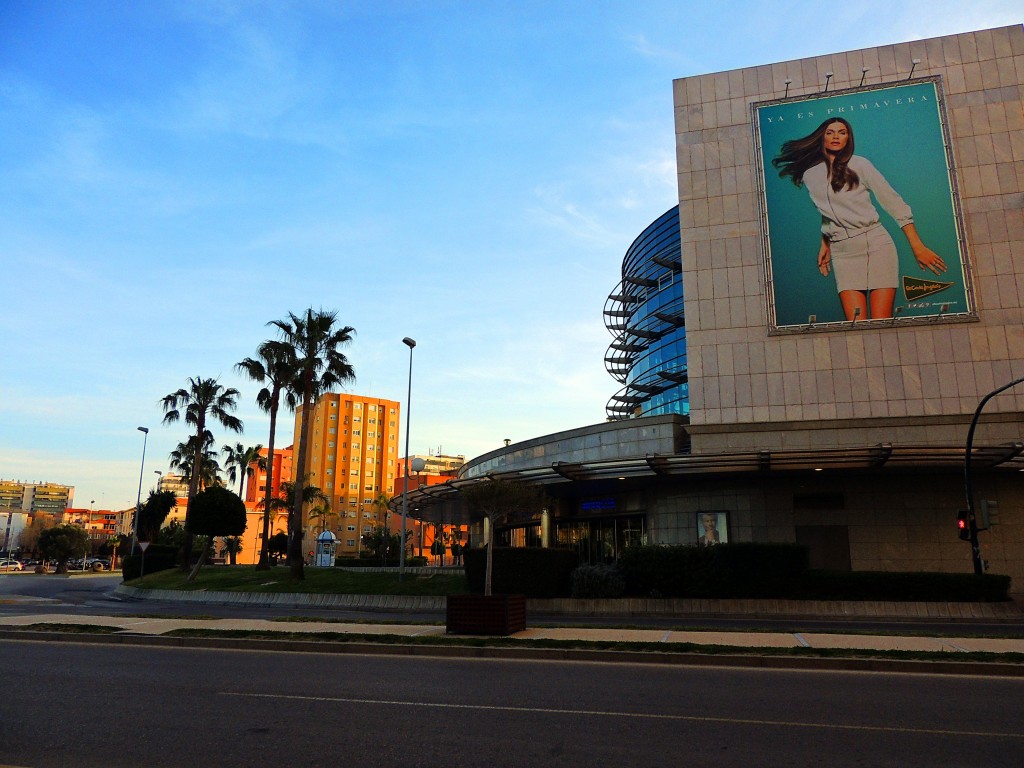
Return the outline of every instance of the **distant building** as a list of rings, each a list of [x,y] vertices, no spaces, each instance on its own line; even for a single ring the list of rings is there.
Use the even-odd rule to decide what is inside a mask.
[[[20,481],[0,480],[0,510],[17,510],[33,513],[39,512],[59,516],[65,511],[72,502],[75,487],[50,483],[24,483]]]
[[[134,510],[130,509],[120,511],[108,510],[96,510],[84,508],[67,508],[62,515],[62,523],[68,524],[83,528],[91,539],[105,540],[116,536],[121,533],[130,533],[130,527]]]
[[[439,453],[423,455],[409,455],[408,460],[410,470],[409,481],[406,485],[404,473],[406,464],[406,457],[399,458],[397,491],[391,503],[393,530],[400,530],[402,503],[401,495],[407,488],[411,491],[431,486],[441,486],[456,478],[466,460],[464,455],[451,456]],[[445,564],[451,564],[450,546],[453,541],[465,541],[468,536],[468,526],[429,524],[416,519],[413,514],[407,514],[406,530],[411,532],[411,554],[427,557],[429,562],[438,563],[438,556],[433,549],[434,540],[440,537],[446,547]],[[415,471],[413,464],[418,459],[425,463],[419,472]]]
[[[164,474],[158,479],[157,488],[157,492],[170,492],[174,493],[176,497],[183,497],[187,498],[189,489],[189,483],[183,474]]]
[[[296,454],[292,480],[300,470],[305,473],[307,483],[317,486],[330,498],[330,512],[334,514],[326,520],[326,526],[338,535],[337,553],[339,557],[356,556],[362,549],[360,536],[386,523],[387,507],[377,502],[394,495],[398,473],[398,444],[400,404],[394,401],[345,393],[331,393],[322,395],[314,407],[305,466],[299,469]],[[325,527],[325,520],[306,518],[304,548],[311,552],[315,538]],[[295,418],[294,444],[297,455],[302,411],[300,407]]]
[[[29,525],[30,518],[28,513],[11,509],[0,510],[0,552],[5,554],[18,547],[18,538],[22,530]]]

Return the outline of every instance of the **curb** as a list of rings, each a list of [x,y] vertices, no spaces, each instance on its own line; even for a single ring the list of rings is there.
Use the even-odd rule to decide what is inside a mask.
[[[624,618],[644,616],[692,618],[777,618],[800,619],[824,618],[845,619],[883,619],[891,621],[973,621],[1018,622],[1024,620],[1024,610],[1013,601],[1002,603],[947,603],[859,601],[827,601],[621,598],[607,600],[554,598],[527,600],[527,613],[532,616],[579,615],[600,618]],[[140,589],[122,584],[115,587],[114,594],[131,600],[259,606],[345,608],[386,611],[446,612],[446,598],[435,596],[405,596],[287,593],[222,592]]]
[[[498,646],[379,644],[362,641],[343,643],[324,641],[279,640],[207,637],[199,638],[125,634],[95,635],[77,633],[0,630],[0,640],[73,643],[96,645],[142,646],[191,649],[254,650],[274,652],[484,659],[537,660],[578,662],[713,667],[729,667],[818,671],[844,671],[1024,678],[1024,665],[995,662],[923,661],[876,658],[840,658],[779,656],[748,654],[712,654],[573,649],[562,649]]]

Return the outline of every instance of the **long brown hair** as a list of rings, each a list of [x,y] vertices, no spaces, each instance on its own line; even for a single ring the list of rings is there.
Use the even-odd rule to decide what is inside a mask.
[[[832,162],[830,183],[834,191],[838,192],[844,187],[852,190],[859,185],[859,176],[847,166],[854,152],[854,133],[851,125],[844,118],[829,118],[820,124],[817,129],[805,137],[791,140],[784,143],[780,152],[772,161],[772,165],[779,170],[779,177],[789,176],[797,187],[802,186],[805,172],[816,165],[827,160],[823,147],[825,131],[830,124],[839,123],[845,126],[848,132],[848,140],[845,146],[835,157]]]

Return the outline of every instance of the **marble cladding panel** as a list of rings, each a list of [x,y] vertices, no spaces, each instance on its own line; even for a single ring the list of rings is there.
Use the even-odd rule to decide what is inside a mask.
[[[691,392],[691,422],[697,426],[815,419],[890,418],[972,413],[979,399],[992,388],[1024,373],[1024,28],[1013,26],[679,79],[674,87]],[[830,88],[856,87],[863,74],[866,84],[906,79],[915,58],[914,76],[941,75],[978,315],[978,323],[944,323],[782,336],[769,335],[750,103],[784,96],[789,78],[789,96],[819,93],[830,70]],[[1024,393],[1011,393],[989,406],[994,410],[1022,411]],[[942,428],[918,437],[928,443],[944,439]],[[693,446],[700,451],[704,437],[697,434]]]

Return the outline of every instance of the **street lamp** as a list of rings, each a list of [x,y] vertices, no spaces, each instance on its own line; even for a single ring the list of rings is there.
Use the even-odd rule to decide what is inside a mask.
[[[136,429],[144,434],[144,440],[140,470],[140,476],[136,508],[133,516],[132,537],[132,554],[134,555],[137,543],[138,521],[139,511],[141,504],[141,494],[145,459],[146,445],[148,438],[149,428],[140,426]]]
[[[401,531],[400,546],[399,580],[403,581],[405,562],[405,548],[407,517],[407,503],[409,476],[409,434],[411,410],[411,391],[413,350],[416,345],[416,341],[409,337],[405,337],[402,341],[409,349],[409,366],[407,400],[406,410],[407,412],[405,440],[405,460]]]
[[[984,566],[981,558],[975,509],[971,461],[973,449],[973,441],[975,430],[983,409],[989,400],[1004,391],[1024,382],[1024,377],[1019,377],[985,395],[977,407],[969,427],[965,449],[964,475],[965,479],[965,491],[967,506],[969,533],[972,550],[972,559],[975,575],[981,575],[984,571]]]

